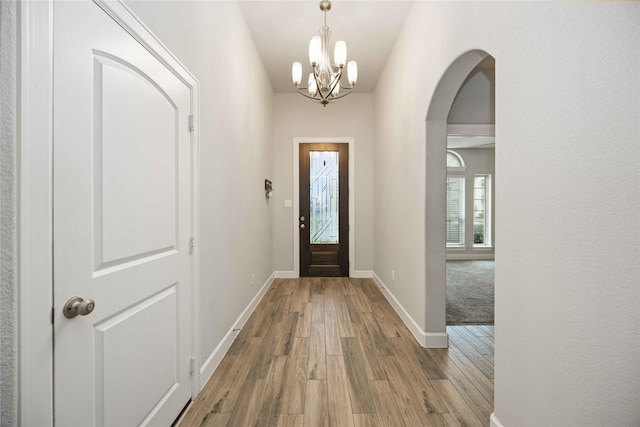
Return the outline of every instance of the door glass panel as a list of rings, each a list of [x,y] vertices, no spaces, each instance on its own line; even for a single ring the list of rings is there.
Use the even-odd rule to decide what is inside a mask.
[[[339,196],[338,163],[339,153],[332,151],[310,151],[310,244],[339,244]]]

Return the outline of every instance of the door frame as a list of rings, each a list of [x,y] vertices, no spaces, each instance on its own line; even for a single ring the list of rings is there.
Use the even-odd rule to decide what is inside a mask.
[[[313,277],[311,272],[314,255],[314,248],[323,247],[323,251],[334,251],[326,248],[337,246],[336,259],[338,266],[338,277],[349,276],[349,215],[349,186],[348,177],[349,155],[349,144],[320,143],[318,144],[310,144],[298,145],[300,151],[299,164],[300,171],[304,167],[304,175],[300,175],[299,183],[300,187],[299,196],[301,202],[298,213],[299,217],[306,216],[308,226],[305,230],[298,233],[300,237],[300,275],[302,278],[302,270],[305,269],[305,277]],[[311,164],[309,156],[314,152],[335,152],[339,155],[338,164],[338,208],[339,235],[338,244],[311,244],[311,227],[312,213],[310,207],[310,196],[311,184],[310,180]],[[327,277],[336,277],[331,274]],[[307,203],[306,208],[303,203]],[[307,192],[305,195],[305,187]]]
[[[53,1],[39,2],[18,2],[18,18],[20,37],[17,47],[20,57],[17,89],[20,102],[18,108],[19,149],[18,180],[18,239],[19,245],[18,322],[19,326],[18,377],[18,419],[20,425],[54,425],[53,313],[53,76]],[[195,241],[191,263],[192,273],[191,330],[192,338],[191,353],[196,367],[200,367],[199,352],[198,300],[199,290],[199,209],[200,204],[199,129],[199,82],[121,0],[110,2],[94,0],[97,5],[103,9],[135,38],[153,52],[163,52],[161,60],[191,88],[192,98],[191,110],[195,120],[191,134],[192,154],[191,162],[192,168],[192,235]],[[194,398],[200,392],[200,369],[194,369],[191,394]]]
[[[300,277],[300,244],[299,217],[300,200],[299,193],[300,189],[299,158],[300,144],[311,143],[343,143],[348,144],[349,155],[348,174],[349,191],[348,196],[349,222],[349,252],[348,256],[349,262],[349,277],[354,277],[355,267],[355,194],[356,190],[355,183],[355,137],[293,137],[293,213],[292,217],[293,239],[293,277],[296,278]]]

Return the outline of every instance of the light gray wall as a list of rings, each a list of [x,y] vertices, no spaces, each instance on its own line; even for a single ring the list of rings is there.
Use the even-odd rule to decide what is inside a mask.
[[[465,239],[466,247],[464,250],[456,249],[451,249],[447,250],[447,259],[452,259],[456,256],[462,255],[466,256],[477,255],[485,256],[494,254],[495,242],[495,201],[497,196],[495,190],[495,184],[496,180],[495,171],[495,149],[491,148],[474,148],[470,149],[451,149],[463,158],[466,167],[464,172],[456,173],[455,175],[465,175],[465,216],[466,220],[465,229]],[[491,236],[492,248],[473,248],[473,192],[474,176],[478,174],[491,174],[491,202],[490,206],[491,220]]]
[[[431,207],[425,204],[427,112],[435,88],[449,66],[463,53],[481,48],[496,58],[496,209],[497,235],[496,266],[495,417],[505,426],[565,426],[638,425],[640,393],[640,262],[640,168],[640,49],[640,3],[471,2],[415,2],[375,92],[374,197],[374,270],[412,317],[425,328],[430,295],[434,292],[425,272],[425,218]],[[396,274],[395,284],[389,279],[392,268]]]
[[[1,260],[0,279],[0,425],[17,425],[18,385],[18,359],[17,336],[18,332],[17,311],[17,194],[17,103],[17,58],[16,54],[17,20],[17,7],[15,1],[1,1],[0,6],[0,256]]]
[[[274,267],[275,271],[293,271],[293,219],[297,214],[293,209],[283,207],[284,200],[293,200],[293,137],[353,137],[355,141],[355,225],[355,267],[356,271],[371,271],[373,267],[373,238],[372,234],[374,189],[373,184],[372,154],[373,134],[373,96],[369,94],[352,94],[330,105],[325,108],[297,94],[275,94],[275,103],[274,196],[272,200],[274,208],[273,226],[274,238],[273,243]]]
[[[274,123],[273,92],[238,4],[232,1],[216,2],[200,2],[135,1],[127,3],[200,82],[200,165],[201,183],[200,236],[200,358],[203,363],[210,356],[225,334],[273,272],[272,251],[272,204],[265,199],[264,179],[273,178],[273,141]],[[251,286],[251,273],[255,274],[255,286]]]

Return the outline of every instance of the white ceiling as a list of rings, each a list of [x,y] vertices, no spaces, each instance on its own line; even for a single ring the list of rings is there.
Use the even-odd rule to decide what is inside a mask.
[[[278,0],[274,1],[242,0],[239,3],[275,93],[296,92],[291,80],[291,66],[294,61],[303,63],[303,76],[311,72],[308,60],[308,43],[312,36],[317,35],[323,24],[323,14],[319,7],[319,0]],[[413,1],[395,0],[375,1],[333,0],[331,9],[327,14],[327,24],[331,30],[330,51],[332,56],[334,41],[343,40],[347,43],[347,61],[356,60],[358,64],[358,83],[353,93],[373,93],[382,71],[412,5]]]

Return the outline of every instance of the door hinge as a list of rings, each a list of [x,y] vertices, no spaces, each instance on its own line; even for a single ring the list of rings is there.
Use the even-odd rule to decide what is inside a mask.
[[[189,132],[193,132],[195,128],[194,121],[194,117],[193,115],[189,115],[188,121],[189,125]]]
[[[189,241],[189,254],[193,254],[194,250],[194,239],[192,236]]]
[[[52,306],[51,313],[51,324],[54,325],[55,319],[55,308],[56,307]]]
[[[195,358],[191,358],[190,361],[190,375],[193,376],[195,372]]]

